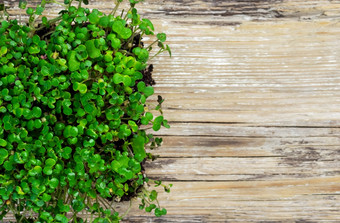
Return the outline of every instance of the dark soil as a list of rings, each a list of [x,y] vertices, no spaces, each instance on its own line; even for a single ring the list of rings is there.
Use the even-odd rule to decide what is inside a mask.
[[[144,78],[140,81],[144,81],[146,85],[147,86],[151,86],[156,84],[156,83],[152,76],[153,69],[153,65],[151,64],[150,64],[147,69],[146,69],[142,71],[143,77]]]

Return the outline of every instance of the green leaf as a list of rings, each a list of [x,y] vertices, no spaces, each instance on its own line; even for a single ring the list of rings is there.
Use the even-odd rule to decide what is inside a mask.
[[[153,114],[149,112],[147,112],[146,111],[145,116],[148,120],[152,120],[153,118]]]
[[[153,127],[152,127],[154,131],[158,131],[161,127],[162,123],[164,119],[163,116],[157,116],[159,117],[155,118],[153,125]]]
[[[167,213],[166,209],[162,208],[164,209],[156,208],[155,211],[155,216],[159,217],[163,215],[166,215]]]
[[[37,54],[41,51],[40,50],[39,46],[32,46],[28,47],[28,52],[31,54]]]
[[[33,117],[38,118],[40,118],[42,114],[42,111],[40,107],[33,107],[32,111]]]
[[[83,202],[78,200],[73,200],[72,203],[72,208],[77,212],[79,212],[83,210],[85,206]]]
[[[114,41],[112,40],[116,39],[116,35],[112,33],[111,32],[108,36],[107,34],[107,39],[111,41]]]
[[[46,221],[52,221],[50,219],[52,218],[50,213],[46,212],[42,212],[40,215],[40,218]],[[46,200],[45,202],[47,202]]]
[[[3,139],[0,139],[0,146],[5,147],[7,146],[7,141]],[[1,158],[1,153],[0,156]],[[0,151],[1,151],[1,150],[0,149]]]
[[[113,38],[111,41],[111,46],[115,49],[119,49],[121,47],[121,43],[120,39],[116,38]]]
[[[141,124],[144,125],[148,125],[149,124],[149,120],[145,117],[142,117],[141,120]]]
[[[113,58],[111,53],[107,53],[104,57],[105,62],[110,62],[114,59]]]
[[[127,28],[123,28],[121,32],[119,33],[120,35],[123,39],[127,39],[131,37],[132,33],[131,29]]]
[[[154,190],[152,190],[149,196],[149,197],[151,200],[152,201],[156,200],[158,195],[158,193]]]
[[[131,135],[131,131],[126,124],[124,124],[120,126],[119,131],[118,137],[122,139],[125,137],[127,137]]]
[[[67,147],[64,148],[62,153],[62,157],[66,159],[69,159],[70,157],[71,152],[72,154],[72,148],[71,148],[67,146]],[[59,164],[56,165],[56,166],[57,167]]]
[[[146,25],[147,23],[148,28],[149,26],[151,30],[154,31],[154,27],[152,22],[148,19],[142,19],[143,23],[144,21]]]
[[[154,123],[161,124],[163,122],[164,118],[163,116],[159,116],[155,118]]]
[[[69,182],[70,186],[74,186],[76,183],[76,177],[75,173],[72,172],[67,174],[67,178]]]
[[[46,202],[50,201],[52,197],[50,197],[52,196],[46,193],[44,193],[42,197],[42,199],[45,203]]]
[[[85,112],[89,113],[89,114],[93,112],[95,109],[95,107],[91,104],[87,103],[89,104],[86,104],[84,107]]]
[[[51,167],[53,167],[56,163],[56,161],[54,159],[50,158],[49,158],[45,161],[45,165]]]
[[[136,160],[134,159],[130,159],[129,164],[129,165],[134,173],[139,173],[141,171],[141,167],[140,163]]]
[[[170,125],[169,125],[167,120],[163,120],[162,125],[166,128],[170,128]]]
[[[8,151],[4,149],[0,149],[0,166],[8,156]]]
[[[21,9],[25,9],[27,5],[27,1],[25,0],[20,0],[19,3],[19,8]]]
[[[149,86],[145,88],[143,92],[146,97],[148,97],[154,94],[154,88],[151,86]]]
[[[16,186],[16,190],[18,194],[22,195],[26,194],[25,193],[20,186]]]
[[[42,172],[42,168],[40,166],[36,166],[27,173],[31,176],[35,176],[41,173]]]
[[[164,33],[158,33],[157,35],[157,39],[161,42],[165,42],[166,40],[166,34]]]
[[[40,6],[39,5],[36,9],[36,10],[35,14],[38,15],[42,15],[42,13],[44,10],[44,8]]]
[[[9,94],[9,90],[6,88],[4,88],[1,92],[2,96],[7,96]]]
[[[81,94],[85,94],[87,91],[87,85],[85,84],[80,84],[78,88],[78,89]]]
[[[85,148],[86,147],[93,147],[95,144],[95,140],[91,139],[87,140],[84,140],[83,144]]]
[[[138,130],[138,126],[134,121],[130,120],[129,119],[128,123],[131,128],[133,132],[137,132]]]
[[[67,217],[61,214],[57,214],[55,218],[57,221],[64,223],[68,223],[69,221]]]
[[[142,81],[140,81],[137,85],[138,91],[140,92],[144,92],[144,90],[146,87],[145,83]]]
[[[109,24],[109,17],[108,16],[104,16],[100,18],[99,21],[99,25],[105,28],[107,28]]]
[[[91,58],[93,59],[98,57],[101,56],[101,53],[100,49],[99,49],[95,46],[95,42],[94,41],[96,40],[89,40],[85,43],[87,51],[90,57]]]
[[[170,56],[171,57],[172,57],[172,53],[170,48],[169,45],[166,45],[166,52],[167,50]]]
[[[93,12],[88,16],[90,23],[94,24],[98,24],[98,23],[100,19],[98,15],[98,11],[97,10],[93,10]]]
[[[26,12],[28,15],[32,15],[34,13],[34,9],[32,8],[27,8]]]
[[[43,171],[45,175],[52,175],[53,172],[51,167],[44,167]]]
[[[122,83],[124,79],[122,75],[118,73],[115,73],[113,77],[113,80],[115,84],[117,84]]]
[[[87,129],[86,132],[87,135],[93,137],[91,138],[97,139],[98,138],[98,134],[92,129]]]
[[[72,109],[68,107],[64,107],[63,109],[63,113],[66,115],[72,115]]]
[[[129,86],[131,83],[131,78],[129,76],[125,75],[123,77],[123,82],[124,86]]]
[[[135,155],[135,159],[140,162],[142,162],[146,156],[145,148],[145,138],[139,135],[136,135],[132,140],[132,145],[133,151]]]
[[[4,56],[7,52],[8,50],[6,46],[2,46],[0,49],[0,56]]]
[[[77,59],[76,57],[77,53],[76,51],[70,51],[68,54],[68,65],[70,72],[79,70],[80,64],[80,63]]]
[[[54,189],[58,187],[59,183],[59,180],[56,178],[52,178],[48,183],[49,186]]]
[[[65,138],[73,137],[77,137],[78,135],[78,129],[77,127],[68,125],[64,130],[63,134]]]
[[[123,21],[118,20],[115,20],[112,25],[112,30],[118,34],[119,34],[124,27],[124,26],[122,22]]]
[[[42,127],[42,121],[40,119],[36,119],[34,122],[34,126],[37,130],[38,129]]]
[[[42,23],[47,26],[49,25],[48,22],[48,20],[46,16],[43,16],[42,19]]]
[[[6,113],[7,111],[6,107],[2,106],[0,108],[0,112],[2,113]]]

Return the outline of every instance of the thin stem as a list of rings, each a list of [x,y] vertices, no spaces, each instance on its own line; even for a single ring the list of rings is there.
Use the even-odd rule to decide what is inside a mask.
[[[43,39],[47,36],[53,33],[55,31],[53,30],[45,34],[40,38]]]
[[[72,4],[73,0],[70,0],[70,1],[67,8],[70,8]]]
[[[65,5],[61,3],[56,1],[52,1],[52,3],[57,4],[61,6],[65,6]]]
[[[36,19],[40,16],[35,14],[37,9],[36,9],[32,15],[30,16],[29,21],[29,27],[32,29],[30,33],[30,36],[34,36],[33,35],[36,31],[35,27],[34,26]],[[47,2],[46,1],[42,1],[40,5],[40,7],[44,8],[45,10],[45,6]]]
[[[73,218],[72,216],[73,222],[77,223],[77,212],[73,211]]]
[[[18,217],[16,217],[18,214],[14,207],[12,198],[10,198],[10,204],[8,205],[10,210],[12,211],[13,215],[15,215],[16,219]],[[19,213],[20,215],[20,212]]]
[[[130,147],[131,146],[127,146],[128,151],[131,157],[135,156],[134,155]]]
[[[138,45],[139,47],[141,44],[142,36],[143,36],[145,32],[144,31],[141,33],[140,34]]]
[[[91,212],[90,218],[90,222],[92,222],[93,218],[93,213]]]
[[[125,16],[124,15],[124,19],[125,21],[129,13],[132,9],[134,7],[130,7]]]
[[[121,16],[119,17],[123,17],[123,14],[125,10],[124,8],[121,13]]]
[[[23,220],[26,214],[26,208],[25,210],[22,214],[21,217],[18,222],[21,223]]]
[[[62,19],[62,16],[59,16],[55,18],[48,21],[49,25],[53,24],[57,22]],[[34,30],[37,31],[38,31],[43,29],[47,26],[43,25],[42,26]]]
[[[111,15],[113,15],[114,16],[120,4],[119,0],[116,4],[116,5],[110,14]]]
[[[125,55],[135,56],[134,55],[134,54],[129,52],[125,50],[119,50],[120,51],[118,52],[125,53]]]
[[[147,50],[151,48],[154,44],[158,42],[158,40],[156,40],[153,42],[146,48]]]
[[[161,49],[157,52],[159,53],[157,53],[152,57],[148,60],[151,60],[157,56],[161,53],[165,51],[162,49]]]
[[[112,202],[111,200],[110,206],[113,207],[113,205],[115,201],[115,200],[112,196]],[[116,207],[116,205],[115,205],[113,209],[117,208]]]
[[[133,46],[133,42],[135,35],[136,37],[136,31],[138,30],[136,27],[134,31],[134,27],[132,27],[132,33],[130,37],[127,41],[126,44],[129,49],[130,50]]]
[[[71,201],[73,197],[72,195],[68,194],[67,200],[66,203],[67,205],[70,201],[71,203]],[[71,197],[72,197],[72,198],[71,199]]]
[[[147,130],[152,129],[152,127],[148,127],[148,128],[139,129],[142,130]]]
[[[101,202],[104,206],[106,209],[110,209],[110,207],[106,205],[111,205],[107,203],[104,198],[100,197],[99,198]]]
[[[20,11],[19,18],[20,24],[22,24],[22,20],[21,9]]]
[[[126,211],[120,218],[122,219],[123,218],[130,212],[132,205],[132,200],[130,200],[128,209]]]

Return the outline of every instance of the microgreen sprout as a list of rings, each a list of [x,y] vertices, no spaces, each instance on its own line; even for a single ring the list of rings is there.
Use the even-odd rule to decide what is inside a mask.
[[[28,23],[8,19],[7,7],[0,3],[0,194],[0,221],[11,211],[18,222],[117,222],[128,213],[118,213],[113,204],[118,201],[140,197],[141,203],[140,208],[159,216],[166,215],[166,209],[162,208],[157,200],[158,192],[144,186],[151,182],[169,192],[172,185],[165,185],[158,181],[151,181],[145,176],[142,164],[147,159],[153,160],[156,156],[146,152],[146,148],[154,149],[162,145],[162,139],[147,133],[148,126],[157,132],[161,127],[169,128],[168,122],[163,116],[161,105],[165,99],[158,95],[157,106],[148,106],[147,101],[154,93],[154,89],[144,76],[148,61],[164,51],[171,53],[169,46],[164,44],[167,36],[163,33],[155,34],[154,26],[150,20],[142,18],[135,7],[140,1],[129,0],[130,6],[127,11],[118,12],[123,0],[117,0],[110,15],[95,9],[91,10],[83,7],[88,4],[88,0],[64,0],[63,4],[54,0],[43,0],[34,8],[27,8],[27,1],[20,0],[18,7],[29,15]],[[60,12],[58,17],[50,19],[43,15],[46,4],[62,4],[65,9]],[[142,40],[145,35],[154,36],[155,41],[145,48]],[[149,56],[154,45],[160,47],[155,55]],[[79,217],[78,213],[85,211],[86,215]]]

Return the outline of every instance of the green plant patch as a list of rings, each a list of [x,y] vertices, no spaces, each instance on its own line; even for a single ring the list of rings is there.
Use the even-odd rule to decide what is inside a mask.
[[[115,210],[113,203],[139,197],[141,202],[139,208],[158,216],[163,216],[168,212],[157,201],[158,192],[144,187],[151,182],[143,173],[143,164],[146,159],[154,160],[155,156],[145,151],[147,148],[154,149],[161,145],[162,140],[146,132],[150,128],[157,132],[161,127],[170,128],[162,112],[163,98],[159,96],[155,107],[148,105],[148,99],[155,93],[150,76],[145,76],[148,69],[148,61],[166,50],[171,55],[170,47],[165,44],[166,34],[156,33],[151,21],[139,15],[135,6],[141,1],[133,0],[126,1],[131,6],[126,10],[118,10],[123,0],[117,1],[110,14],[105,14],[96,9],[91,10],[84,7],[89,0],[66,0],[62,3],[52,0],[44,0],[33,8],[27,8],[27,1],[20,0],[19,8],[28,15],[28,23],[9,19],[8,7],[0,3],[0,195],[0,221],[9,213],[15,214],[16,222],[118,222],[126,215]],[[49,19],[44,15],[45,6],[51,3],[64,5],[57,18]],[[172,185],[165,185],[160,181],[153,181],[155,187],[163,187],[167,193]],[[142,40],[145,35],[155,39],[150,45],[144,46]],[[157,47],[156,53],[151,55],[153,47]]]

